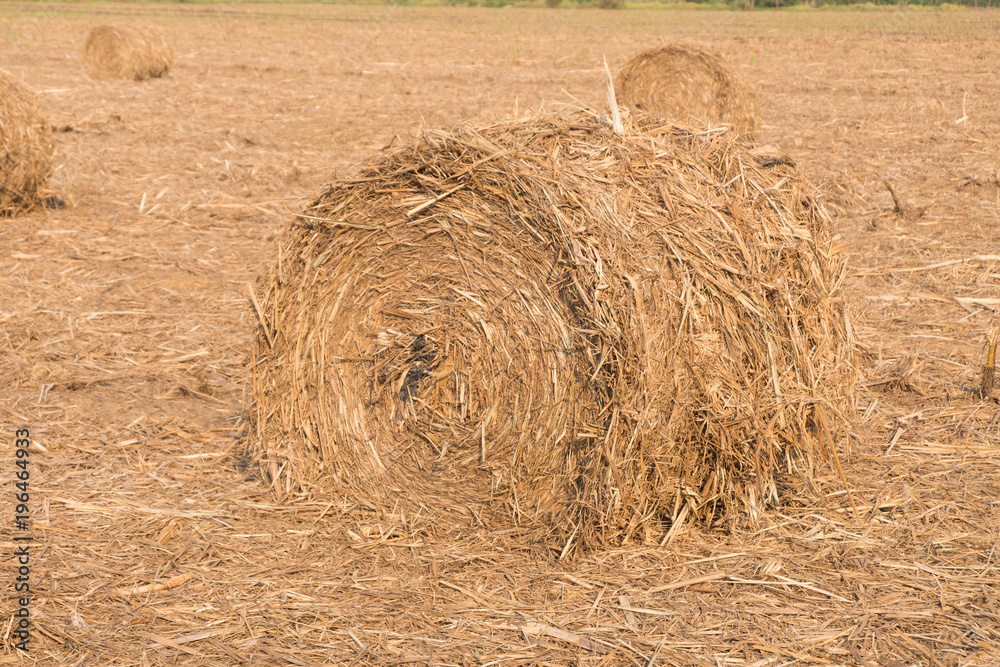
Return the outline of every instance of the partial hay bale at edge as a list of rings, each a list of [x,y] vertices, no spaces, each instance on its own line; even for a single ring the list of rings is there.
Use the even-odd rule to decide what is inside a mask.
[[[633,57],[624,65],[615,79],[616,96],[619,104],[673,120],[729,126],[736,133],[756,135],[760,131],[759,106],[756,96],[748,84],[726,64],[720,55],[703,49],[675,44],[644,52]]]
[[[819,431],[836,428],[854,383],[850,330],[840,290],[843,268],[830,254],[829,221],[788,162],[759,156],[725,131],[694,133],[649,117],[627,119],[623,136],[582,112],[571,116],[508,121],[477,129],[427,133],[420,143],[368,164],[355,178],[334,184],[316,199],[285,233],[274,269],[261,279],[253,305],[258,324],[250,358],[253,372],[247,446],[279,494],[335,492],[372,507],[433,523],[461,515],[522,525],[560,549],[660,536],[672,522],[689,514],[708,522],[751,518],[777,496],[776,475],[783,469],[810,470]]]
[[[54,167],[54,147],[51,134],[51,129],[38,112],[38,102],[33,93],[6,71],[0,69],[0,217],[11,217],[32,209],[42,201],[43,194]]]
[[[104,25],[94,28],[89,34],[83,50],[84,63],[88,75],[95,79],[108,78],[143,80],[165,76],[172,63],[173,53],[162,32],[153,26],[141,25]]]

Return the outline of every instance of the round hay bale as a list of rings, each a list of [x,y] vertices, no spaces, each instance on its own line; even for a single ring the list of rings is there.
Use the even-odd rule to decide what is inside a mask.
[[[703,49],[680,45],[670,45],[639,54],[627,62],[616,77],[615,91],[618,104],[670,119],[690,123],[725,125],[740,134],[758,134],[760,127],[758,101],[750,86],[726,64],[720,55]]]
[[[276,264],[260,281],[252,303],[258,324],[251,351],[252,388],[247,445],[279,495],[331,493],[416,521],[464,520],[515,522],[562,549],[658,535],[683,516],[741,521],[777,497],[776,474],[790,467],[809,469],[818,437],[827,441],[853,385],[850,330],[840,289],[844,267],[831,256],[828,218],[786,157],[735,140],[730,132],[696,132],[643,115],[627,118],[623,135],[582,114],[500,122],[492,126],[426,133],[421,142],[366,165],[356,177],[333,184],[310,203],[283,235]]]
[[[89,33],[83,51],[85,67],[89,76],[96,79],[113,78],[139,80],[162,77],[166,74],[173,60],[173,53],[162,32],[156,27],[145,25],[103,25],[95,28]]]
[[[54,149],[50,126],[39,116],[37,99],[32,92],[6,71],[0,69],[0,217],[10,217],[31,209],[41,202],[43,191],[53,170]]]

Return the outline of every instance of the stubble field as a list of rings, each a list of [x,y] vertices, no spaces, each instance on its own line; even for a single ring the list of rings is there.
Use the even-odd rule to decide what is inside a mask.
[[[291,664],[570,665],[1000,665],[1000,405],[977,394],[989,328],[1000,303],[1000,12],[683,12],[255,5],[3,4],[0,8],[0,64],[35,89],[57,134],[55,190],[67,205],[0,222],[0,418],[11,452],[15,428],[30,427],[32,436],[34,643],[28,656],[13,651],[13,535],[10,517],[2,518],[2,664],[130,665]],[[759,520],[756,530],[733,534],[686,525],[666,545],[634,543],[567,561],[511,532],[416,533],[339,498],[301,497],[280,505],[238,453],[253,321],[246,290],[276,254],[276,238],[296,209],[332,179],[420,130],[564,103],[606,107],[602,57],[616,70],[632,53],[675,39],[716,49],[730,58],[762,96],[763,140],[780,146],[824,195],[851,270],[847,283],[862,354],[857,431],[839,446],[857,517],[831,469]],[[126,18],[155,23],[167,33],[177,55],[170,77],[145,83],[90,81],[79,53],[92,26]],[[13,458],[3,454],[4,487],[12,480]],[[886,180],[903,204],[896,212]]]

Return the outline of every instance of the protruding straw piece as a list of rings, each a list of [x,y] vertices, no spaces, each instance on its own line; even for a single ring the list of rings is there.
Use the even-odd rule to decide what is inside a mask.
[[[604,66],[607,77],[608,100],[611,111],[614,129],[615,133],[620,134],[624,134],[624,128],[616,98],[613,78],[607,62],[606,57],[604,57]]]

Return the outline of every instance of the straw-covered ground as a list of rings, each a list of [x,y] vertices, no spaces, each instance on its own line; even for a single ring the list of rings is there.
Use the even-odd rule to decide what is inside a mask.
[[[13,479],[14,428],[31,428],[33,643],[29,656],[14,654],[9,636],[14,608],[13,499],[2,502],[1,664],[130,665],[305,664],[560,665],[1000,665],[1000,506],[1000,407],[977,394],[988,329],[1000,306],[1000,42],[1000,12],[696,13],[274,6],[4,5],[0,9],[3,67],[32,84],[56,133],[57,165],[52,184],[67,207],[40,210],[0,224],[0,367],[4,489]],[[335,497],[294,496],[279,506],[246,461],[237,457],[253,320],[246,289],[274,256],[287,217],[334,176],[425,125],[439,127],[570,99],[604,107],[603,54],[614,72],[630,55],[675,37],[722,52],[761,93],[762,136],[787,152],[825,196],[844,247],[859,342],[866,347],[856,433],[839,449],[857,516],[836,473],[822,468],[813,488],[790,483],[785,504],[736,534],[685,526],[663,545],[637,543],[565,559],[510,532],[412,533],[407,525]],[[177,55],[169,77],[150,82],[88,80],[80,52],[91,27],[125,17],[161,26]]]

